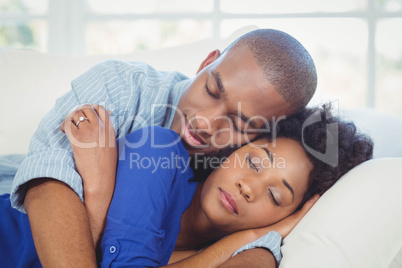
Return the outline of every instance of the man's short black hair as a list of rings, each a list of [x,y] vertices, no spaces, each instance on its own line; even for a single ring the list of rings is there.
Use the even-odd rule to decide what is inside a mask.
[[[309,53],[300,42],[290,35],[282,31],[271,29],[259,29],[250,32],[242,36],[229,45],[222,54],[227,53],[233,49],[242,46],[246,46],[251,52],[265,75],[267,80],[276,90],[290,105],[290,114],[300,110],[305,107],[314,95],[317,85],[317,75],[314,61]]]

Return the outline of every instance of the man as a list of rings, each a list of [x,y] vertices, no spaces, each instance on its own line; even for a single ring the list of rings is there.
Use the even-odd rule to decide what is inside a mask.
[[[222,54],[217,50],[211,52],[201,64],[196,77],[191,80],[176,72],[159,72],[143,63],[108,61],[95,66],[72,82],[72,90],[59,99],[54,108],[44,117],[31,141],[29,153],[16,174],[11,195],[11,200],[14,207],[27,212],[30,222],[35,246],[43,266],[74,267],[89,267],[95,257],[88,217],[82,202],[82,181],[75,169],[68,138],[60,130],[60,126],[68,113],[77,106],[87,103],[101,104],[113,113],[112,121],[118,138],[144,125],[158,125],[169,128],[180,134],[191,156],[197,153],[214,154],[226,146],[233,145],[238,146],[251,140],[258,134],[258,130],[265,127],[267,122],[289,115],[306,106],[315,92],[317,80],[315,67],[310,55],[300,43],[288,34],[276,30],[264,29],[251,32],[241,37],[229,46]],[[88,121],[72,117],[76,124],[84,124]]]

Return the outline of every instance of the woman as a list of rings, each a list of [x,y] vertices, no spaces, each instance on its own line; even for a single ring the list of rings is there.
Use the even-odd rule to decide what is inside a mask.
[[[143,163],[143,170],[139,160],[152,159],[146,162],[158,163],[155,157],[172,159],[171,154],[174,150],[176,159],[183,160],[177,163],[188,163],[188,156],[181,143],[172,146],[161,148],[163,144],[174,144],[178,139],[177,134],[164,129],[151,128],[148,134],[137,132],[127,136],[125,141],[120,143],[127,144],[124,155],[119,156],[127,160],[119,161],[115,194],[109,210],[105,233],[102,241],[103,265],[107,266],[116,261],[121,265],[139,263],[144,266],[157,266],[165,264],[172,250],[199,249],[229,234],[237,232],[237,239],[220,247],[228,250],[219,255],[224,259],[230,257],[237,248],[254,240],[272,230],[279,231],[284,237],[307,211],[310,204],[299,214],[282,221],[316,194],[322,194],[335,183],[338,178],[358,164],[372,157],[372,143],[370,139],[356,132],[354,125],[332,117],[328,107],[308,109],[277,124],[277,140],[270,137],[261,137],[253,143],[245,146],[230,155],[220,168],[214,171],[205,182],[200,182],[196,187],[191,180],[193,174],[186,173],[185,165],[176,165],[172,168],[158,169],[159,174],[154,173],[155,168]],[[336,148],[338,165],[333,167],[312,155],[311,150],[323,154],[333,145],[337,145],[339,140],[339,144]],[[74,145],[74,154],[80,156],[80,163],[85,163],[89,153]],[[140,204],[149,197],[153,206],[139,210],[137,206],[122,205],[130,201],[134,204]],[[138,249],[125,253],[124,248],[132,249],[133,244],[140,245],[142,252],[154,257],[144,260]],[[86,181],[94,185],[103,185],[104,181],[98,180],[99,176],[88,179],[84,177],[84,190]],[[128,236],[133,225],[149,232],[150,236],[140,235],[138,231]],[[100,199],[92,191],[91,196],[96,204],[105,199],[105,191],[100,191]],[[153,218],[144,226],[144,215],[148,215],[152,210],[157,219]],[[316,123],[303,127],[307,119],[319,116]],[[207,259],[210,264],[216,261],[209,258],[200,258],[194,262],[198,264]],[[163,195],[150,185],[163,185]],[[326,130],[337,123],[337,133],[331,133]],[[162,228],[167,236],[162,238],[156,235]],[[146,142],[139,148],[138,143],[145,137]],[[166,222],[173,210],[177,214]],[[77,166],[79,171],[90,164]],[[73,116],[86,116],[86,111]],[[339,139],[333,140],[332,134],[337,134]],[[147,178],[159,178],[151,183]],[[191,259],[187,259],[187,266],[192,265]],[[139,189],[138,185],[145,181],[143,188]],[[155,201],[155,196],[162,196],[161,200]],[[254,228],[252,232],[238,231]],[[150,242],[156,240],[160,239],[159,244]],[[170,198],[166,192],[178,198]],[[169,215],[159,218],[164,212]],[[120,251],[111,253],[109,249]],[[101,223],[105,217],[99,217]],[[69,125],[73,120],[67,119]],[[95,159],[100,158],[95,153]],[[264,226],[268,228],[255,229]],[[181,180],[176,179],[180,174]]]
[[[169,130],[151,127],[134,132],[119,142],[120,153],[116,179],[116,189],[112,200],[117,155],[113,130],[110,126],[108,116],[100,106],[95,109],[87,107],[67,118],[63,127],[70,138],[78,170],[84,181],[85,202],[90,220],[95,244],[98,245],[105,222],[106,213],[110,204],[106,226],[101,245],[102,255],[102,266],[158,266],[166,264],[173,250],[199,249],[220,239],[216,244],[181,262],[185,266],[201,260],[217,266],[225,261],[240,247],[273,230],[278,231],[284,238],[312,205],[308,203],[297,213],[293,213],[315,194],[323,194],[339,177],[358,164],[372,157],[372,144],[370,139],[357,133],[354,125],[329,117],[326,109],[309,109],[278,124],[277,139],[263,137],[231,154],[204,182],[194,183],[192,171],[179,163],[188,163],[188,154],[175,133]],[[303,142],[315,150],[325,152],[327,124],[338,123],[340,165],[332,167],[311,155],[302,146]],[[327,115],[320,121],[303,129],[303,122],[317,111]],[[140,159],[148,159],[148,163],[161,163],[160,159],[168,158],[175,159],[163,168],[142,164]],[[204,257],[218,244],[226,250],[213,259]],[[17,231],[26,230],[23,217],[14,213],[12,218],[21,224]],[[81,148],[91,142],[97,142],[97,146],[85,146],[90,148]],[[79,123],[77,128],[72,121]],[[78,120],[81,116],[88,119]]]

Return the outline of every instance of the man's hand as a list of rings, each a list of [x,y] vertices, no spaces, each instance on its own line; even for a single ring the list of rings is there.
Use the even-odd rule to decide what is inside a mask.
[[[66,133],[70,141],[73,150],[76,167],[78,172],[83,179],[84,189],[84,195],[90,193],[99,193],[102,187],[107,189],[114,188],[117,159],[117,152],[116,139],[114,129],[109,119],[109,115],[103,106],[97,105],[85,105],[78,108],[67,116],[65,120],[61,126],[61,130]]]

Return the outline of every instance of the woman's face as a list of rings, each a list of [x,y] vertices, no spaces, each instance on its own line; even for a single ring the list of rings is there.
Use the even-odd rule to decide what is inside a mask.
[[[309,185],[309,174],[312,169],[312,165],[300,144],[293,140],[286,138],[279,138],[274,142],[263,139],[242,147],[230,155],[224,163],[210,175],[204,184],[201,193],[201,208],[211,223],[218,229],[226,233],[230,233],[240,230],[267,226],[279,221],[293,213],[300,203]]]

